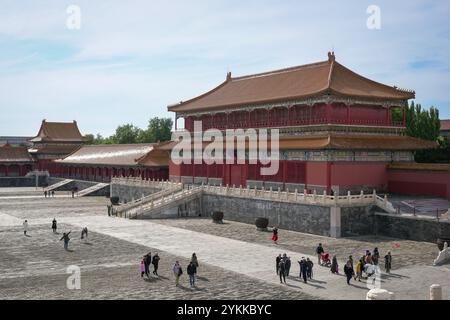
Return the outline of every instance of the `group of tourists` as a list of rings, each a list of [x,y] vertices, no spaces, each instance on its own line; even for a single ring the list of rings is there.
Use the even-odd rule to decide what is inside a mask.
[[[50,197],[54,197],[55,195],[55,191],[53,190],[50,191],[44,190],[44,196],[45,198]]]
[[[153,275],[154,275],[158,276],[158,272],[157,274],[159,263],[160,258],[157,252],[152,258],[151,252],[149,252],[149,253],[145,255],[141,261],[140,268],[141,273],[141,277],[144,277],[145,274],[149,279],[150,267],[150,265],[153,265]]]
[[[149,253],[143,257],[140,264],[141,278],[145,275],[149,278],[149,274],[150,264],[153,264],[154,268],[153,274],[158,276],[157,269],[158,271],[158,266],[160,258],[157,252],[152,259],[151,253]],[[198,259],[195,252],[193,253],[189,264],[186,269],[186,271],[189,277],[189,283],[191,288],[195,287],[197,272],[199,266]],[[172,268],[173,273],[175,278],[175,285],[178,287],[180,284],[180,279],[183,274],[183,269],[179,261],[176,261]]]
[[[372,253],[370,250],[366,250],[365,254],[357,261],[355,270],[353,256],[351,255],[349,256],[343,270],[347,280],[347,284],[350,284],[351,279],[360,281],[363,277],[363,271],[367,276],[367,278],[375,274],[379,265],[380,257],[379,249],[375,247]],[[320,265],[328,265],[329,261],[329,254],[324,251],[322,244],[319,244],[316,250],[318,257],[318,261]],[[390,273],[392,266],[392,256],[390,251],[384,256],[385,268],[386,273]],[[339,274],[339,267],[337,257],[336,255],[333,255],[332,261],[330,263],[330,271],[334,274]]]
[[[68,231],[70,232],[63,232],[63,234],[59,241],[64,241],[64,248],[67,252],[69,250],[68,246],[71,239],[69,236],[70,235],[72,231]],[[88,238],[88,229],[89,228],[85,227],[81,230],[81,240],[85,239],[86,241]],[[54,234],[58,234],[57,229],[57,222],[56,218],[54,218],[51,224],[51,228]],[[24,235],[30,237],[27,233],[29,229],[29,225],[27,220],[26,219],[23,223],[23,231]]]

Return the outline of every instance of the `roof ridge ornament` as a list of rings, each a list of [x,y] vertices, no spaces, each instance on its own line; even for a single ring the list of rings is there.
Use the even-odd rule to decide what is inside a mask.
[[[231,72],[227,72],[227,75],[226,80],[229,81],[230,81],[232,77],[232,73]]]
[[[334,51],[330,51],[332,52],[328,52],[328,60],[329,62],[333,62],[337,59],[335,59],[335,55]]]

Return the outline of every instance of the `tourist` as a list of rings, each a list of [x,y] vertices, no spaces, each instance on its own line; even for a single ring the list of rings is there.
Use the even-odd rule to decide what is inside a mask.
[[[150,265],[152,261],[151,252],[150,252],[144,256],[145,268],[145,273],[148,278],[149,278],[149,273]]]
[[[366,253],[365,258],[364,260],[365,264],[373,264],[372,256],[369,250],[367,250]]]
[[[339,274],[338,265],[338,263],[336,255],[334,255],[332,259],[331,270],[332,273],[335,274]]]
[[[352,269],[354,270],[354,263],[352,255],[350,255],[348,259],[348,261],[350,261]],[[356,281],[356,275],[354,272],[354,277]]]
[[[44,193],[44,197],[47,198],[47,191],[45,189]]]
[[[392,258],[390,250],[384,258],[385,260],[385,267],[386,273],[390,273],[390,271],[392,267]]]
[[[197,253],[193,253],[191,258],[191,262],[193,262],[197,269],[199,266],[198,260],[196,254]]]
[[[141,277],[142,279],[145,273],[145,262],[143,258],[140,263],[140,267]]]
[[[280,283],[286,283],[286,273],[285,262],[281,259],[279,263],[279,271]]]
[[[89,228],[85,227],[82,229],[81,236],[82,241],[85,237],[87,240],[88,236],[88,229]]]
[[[154,265],[154,269],[153,274],[157,276],[158,276],[158,273],[157,272],[160,258],[157,252],[153,257],[152,261],[153,267]]]
[[[61,239],[59,239],[61,240],[59,241],[64,240],[64,248],[67,252],[68,248],[68,245],[70,240],[69,235],[71,232],[71,231],[67,233],[63,233],[63,235]]]
[[[278,244],[278,229],[277,227],[273,227],[273,232],[272,241],[276,244]]]
[[[53,233],[56,233],[57,229],[57,222],[55,218],[54,218],[52,222],[52,227]]]
[[[314,265],[312,261],[308,257],[306,261],[307,271],[307,277],[310,279],[312,279],[313,273],[313,265]]]
[[[55,191],[53,189],[51,192],[52,197],[56,196],[55,195]]]
[[[279,273],[279,266],[280,262],[282,259],[282,257],[280,253],[276,258],[276,272],[277,276]]]
[[[303,278],[304,282],[307,283],[307,280],[308,268],[306,259],[303,256],[300,262],[299,260],[300,270],[300,278]]]
[[[285,261],[285,265],[286,275],[288,278],[289,276],[291,265],[291,261],[290,257],[287,257]]]
[[[354,274],[354,270],[352,266],[352,262],[349,260],[348,260],[344,267],[344,272],[346,276],[347,280],[347,284],[350,285],[350,281],[352,278]]]
[[[187,268],[187,274],[189,275],[190,287],[195,287],[195,277],[197,272],[197,268],[196,264],[192,261],[191,261]]]
[[[363,260],[362,258],[357,262],[356,267],[356,273],[355,280],[357,280],[357,278],[359,282],[361,282],[363,266]]]
[[[27,236],[27,232],[29,227],[27,220],[26,219],[23,223],[23,232],[25,236]]]
[[[321,265],[321,256],[324,252],[324,250],[321,243],[319,243],[318,247],[316,249],[316,253],[318,257],[318,265]]]
[[[179,280],[183,272],[182,269],[181,265],[179,264],[179,260],[178,262],[177,260],[172,269],[175,277],[176,281],[175,283],[178,288],[179,285]]]
[[[373,252],[372,259],[374,265],[378,265],[378,263],[380,255],[378,249],[379,248],[375,248]]]

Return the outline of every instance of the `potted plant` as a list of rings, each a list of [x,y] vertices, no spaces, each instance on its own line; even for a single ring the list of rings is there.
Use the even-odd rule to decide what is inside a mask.
[[[264,218],[260,217],[255,220],[255,224],[257,228],[258,231],[267,231],[268,223],[269,225],[269,220],[266,218]]]
[[[212,217],[214,223],[222,224],[223,222],[224,215],[223,212],[213,212]]]

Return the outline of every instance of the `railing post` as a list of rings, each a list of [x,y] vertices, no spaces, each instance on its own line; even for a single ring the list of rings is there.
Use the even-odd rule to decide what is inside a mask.
[[[348,191],[347,194],[347,200],[350,205],[351,202],[351,191]]]
[[[316,188],[315,190],[314,188],[313,197],[313,201],[316,202],[317,194]]]
[[[281,189],[282,188],[278,187],[278,195],[277,193],[278,196],[279,201],[281,198]]]
[[[297,203],[298,197],[298,189],[295,189],[295,200]]]
[[[306,202],[307,198],[307,189],[304,189],[303,197],[305,202]]]
[[[325,203],[326,202],[327,192],[325,189],[323,192],[323,202]]]
[[[270,191],[269,194],[269,198],[272,199],[272,196],[273,190],[271,186],[269,190]]]

